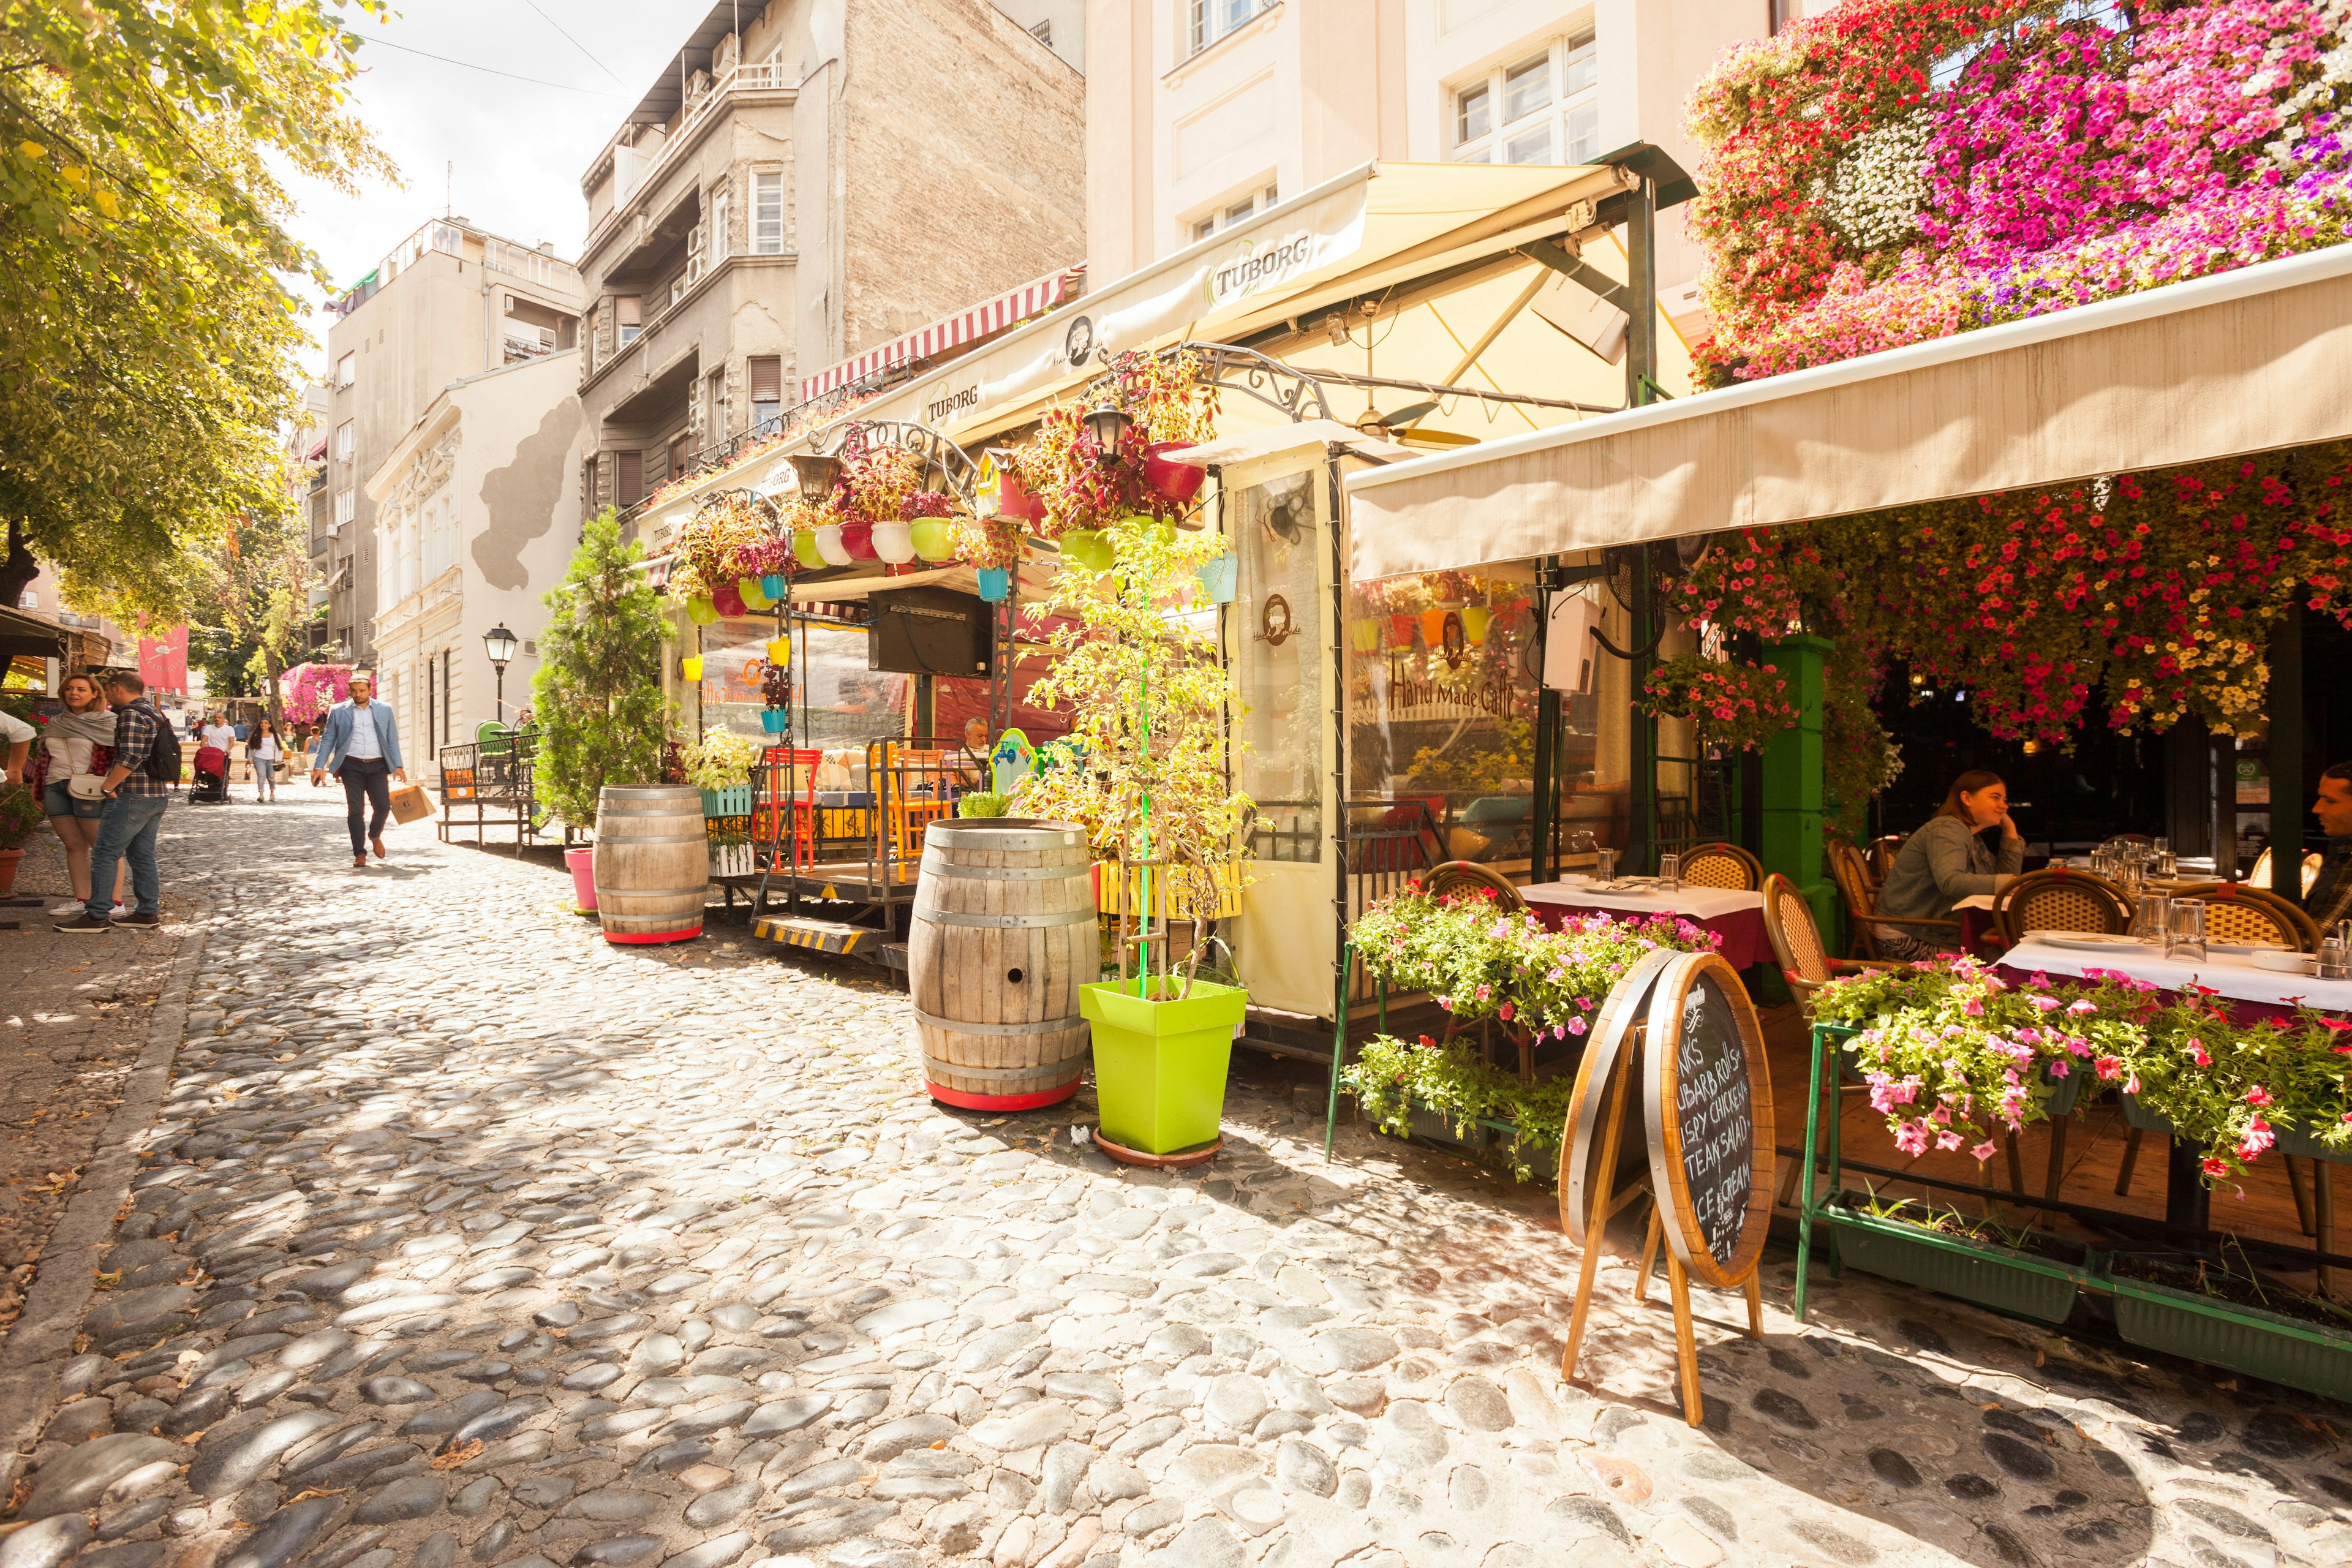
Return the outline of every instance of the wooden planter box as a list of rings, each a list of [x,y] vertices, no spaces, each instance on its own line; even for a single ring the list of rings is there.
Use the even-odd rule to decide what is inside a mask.
[[[2352,1331],[2332,1329],[2254,1308],[2111,1274],[2104,1282],[2114,1294],[2114,1310],[2119,1333],[2127,1342],[2345,1401],[2352,1401]]]
[[[1859,1212],[1842,1202],[1820,1211],[1834,1229],[1840,1263],[2018,1316],[2052,1323],[2065,1321],[2091,1273],[2089,1258],[2077,1266],[1984,1242],[1949,1236],[1915,1225]]]

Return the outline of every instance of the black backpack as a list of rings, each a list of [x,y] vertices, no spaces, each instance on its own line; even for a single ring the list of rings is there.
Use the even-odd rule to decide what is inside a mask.
[[[177,732],[172,724],[151,707],[150,714],[154,722],[155,733],[145,761],[144,773],[149,779],[174,785],[181,784],[183,768],[182,749]]]

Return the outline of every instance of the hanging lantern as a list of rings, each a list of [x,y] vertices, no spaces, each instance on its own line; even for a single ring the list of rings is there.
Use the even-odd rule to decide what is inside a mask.
[[[1124,410],[1108,405],[1088,411],[1083,417],[1087,427],[1107,458],[1116,461],[1120,440],[1133,424],[1133,418]]]

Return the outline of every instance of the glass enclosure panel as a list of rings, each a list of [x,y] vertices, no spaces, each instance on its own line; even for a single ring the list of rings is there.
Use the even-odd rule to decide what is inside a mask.
[[[1538,679],[1538,649],[1532,588],[1523,583],[1462,573],[1441,573],[1355,584],[1349,594],[1349,817],[1359,884],[1368,876],[1398,881],[1443,859],[1468,859],[1518,872],[1528,866]],[[1561,761],[1563,790],[1589,786],[1592,776],[1594,698],[1571,698]],[[1384,883],[1356,889],[1367,901],[1394,889]]]
[[[1253,850],[1261,860],[1319,862],[1325,835],[1319,814],[1324,775],[1326,635],[1323,631],[1318,555],[1325,547],[1317,519],[1314,487],[1324,472],[1320,467],[1244,489],[1229,497],[1225,521],[1242,567],[1234,630],[1244,708],[1236,725],[1244,744],[1234,762],[1238,786],[1256,802],[1258,816]]]
[[[723,725],[733,732],[765,737],[761,717],[763,705],[762,683],[767,668],[766,643],[778,635],[772,617],[722,619],[698,628],[698,650],[704,661],[698,689],[701,728]]]
[[[868,666],[868,633],[864,627],[846,627],[804,622],[795,626],[795,703],[805,707],[795,714],[798,746],[817,749],[861,748],[869,741],[904,737],[913,677],[873,670]]]

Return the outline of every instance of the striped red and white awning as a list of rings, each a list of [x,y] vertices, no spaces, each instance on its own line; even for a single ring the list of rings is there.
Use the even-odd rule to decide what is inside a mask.
[[[963,345],[995,333],[1072,298],[1086,269],[1083,263],[1024,285],[957,315],[931,324],[803,379],[803,402],[910,363],[939,358]]]

